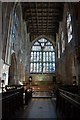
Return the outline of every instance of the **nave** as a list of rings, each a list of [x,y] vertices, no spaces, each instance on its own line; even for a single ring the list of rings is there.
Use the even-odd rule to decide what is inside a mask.
[[[35,118],[39,119],[54,119],[67,120],[68,118],[72,119],[75,118],[75,119],[80,117],[80,96],[78,94],[78,89],[76,85],[76,87],[68,86],[63,86],[61,87],[56,90],[56,93],[51,91],[32,91],[32,89],[31,88],[24,90],[24,87],[22,86],[17,86],[17,88],[16,89],[8,90],[7,92],[3,92],[2,95],[2,120],[7,119],[19,119],[24,118],[25,120],[27,119],[31,119]],[[1,98],[0,100],[0,106],[1,104]]]
[[[30,101],[28,107],[26,104],[24,107],[21,111],[18,111],[18,114],[17,112],[15,117],[18,118],[23,118],[27,119],[25,118],[30,119],[28,118],[33,119],[35,118],[40,119],[44,119],[42,118],[49,119],[49,120],[56,119],[57,118],[56,111],[55,101],[50,98],[48,98],[47,94],[46,96],[46,91],[44,95],[44,91],[42,94],[42,91],[40,95],[40,91],[38,94],[37,92],[35,98],[32,98]]]
[[[35,118],[40,119],[58,119],[65,120],[72,119],[80,119],[80,2],[45,2],[45,0],[40,0],[40,2],[27,2],[20,2],[20,0],[14,0],[14,2],[0,2],[0,110],[0,117],[2,120],[7,119],[13,119],[17,118],[21,119],[31,119]]]

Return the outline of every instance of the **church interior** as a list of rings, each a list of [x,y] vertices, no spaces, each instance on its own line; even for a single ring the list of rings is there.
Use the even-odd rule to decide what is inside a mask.
[[[61,120],[75,119],[80,118],[80,41],[80,2],[44,2],[46,1],[37,2],[0,2],[0,112],[0,119],[16,119],[14,118],[21,119],[30,119],[34,120],[38,119]]]

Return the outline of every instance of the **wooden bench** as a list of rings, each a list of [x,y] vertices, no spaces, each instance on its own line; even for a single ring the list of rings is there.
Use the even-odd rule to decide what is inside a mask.
[[[66,117],[66,118],[70,117],[71,118],[78,118],[79,117],[80,119],[80,96],[76,93],[78,92],[74,93],[70,92],[69,89],[64,90],[65,88],[64,89],[60,88],[57,90],[56,108],[60,111],[58,112],[62,112],[60,113]]]

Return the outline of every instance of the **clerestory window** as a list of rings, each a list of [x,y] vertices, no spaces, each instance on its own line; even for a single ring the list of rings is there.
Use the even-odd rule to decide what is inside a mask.
[[[67,26],[68,38],[68,43],[72,40],[73,36],[72,35],[72,18],[70,12],[67,17]]]
[[[55,72],[55,51],[51,42],[43,38],[40,39],[35,42],[34,43],[31,49],[31,53],[30,68],[30,73],[51,73]]]
[[[14,44],[15,44],[17,39],[19,35],[19,22],[20,24],[19,19],[15,11],[14,12],[13,11],[11,15],[12,19],[12,24],[10,34],[11,39],[12,43],[12,48],[14,51],[15,47],[14,49]]]

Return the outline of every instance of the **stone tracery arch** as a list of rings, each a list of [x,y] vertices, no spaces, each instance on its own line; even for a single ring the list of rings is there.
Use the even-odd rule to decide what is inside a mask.
[[[32,41],[32,46],[34,43],[35,42],[40,39],[43,38],[44,38],[51,42],[52,43],[54,48],[55,48],[55,44],[54,40],[53,40],[45,35],[41,35],[39,36]]]

